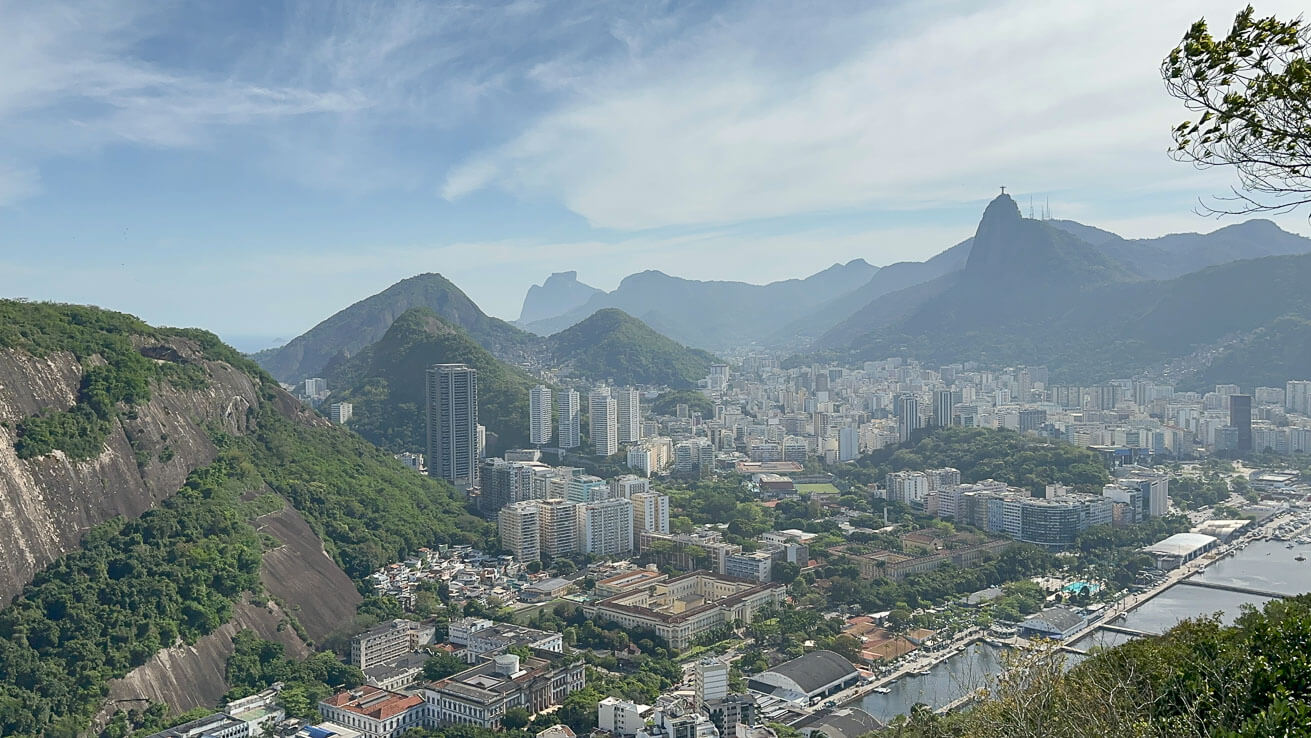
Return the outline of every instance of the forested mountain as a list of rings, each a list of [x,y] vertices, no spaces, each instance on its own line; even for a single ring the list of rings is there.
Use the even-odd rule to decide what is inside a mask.
[[[1226,263],[1163,281],[1144,281],[1094,246],[1046,222],[1021,218],[1008,196],[988,206],[964,269],[939,279],[881,297],[821,338],[819,346],[853,358],[874,358],[900,354],[943,363],[967,358],[997,364],[1048,364],[1059,381],[1098,381],[1134,373],[1152,364],[1188,355],[1209,345],[1261,329],[1284,315],[1311,317],[1311,296],[1304,287],[1311,275],[1311,255],[1267,257]],[[1250,367],[1265,361],[1267,374],[1297,375],[1263,357],[1246,354]]]
[[[352,616],[361,580],[371,571],[428,544],[485,542],[488,526],[465,512],[449,486],[415,474],[359,437],[304,409],[257,366],[204,331],[153,328],[129,316],[87,307],[0,301],[0,593],[8,603],[0,612],[0,736],[76,735],[110,699],[166,701],[176,710],[214,703],[227,689],[222,676],[235,631],[247,627],[299,654]],[[180,641],[190,646],[161,659],[155,653]]]
[[[551,274],[542,285],[532,285],[525,296],[517,324],[526,324],[557,317],[580,307],[595,295],[604,294],[603,290],[578,282],[576,270]]]
[[[517,362],[530,353],[535,341],[533,336],[499,319],[488,316],[459,288],[439,274],[426,273],[403,280],[336,313],[282,347],[258,352],[252,357],[279,381],[290,382],[321,374],[324,367],[339,355],[347,357],[380,340],[397,318],[412,307],[426,307],[447,322],[460,327],[485,348],[502,359]]]
[[[694,387],[697,381],[706,377],[715,357],[699,349],[690,349],[655,331],[641,321],[617,309],[603,309],[577,324],[550,337],[547,341],[556,363],[576,375],[619,385],[655,384],[681,388]]]
[[[526,324],[526,328],[543,336],[557,333],[606,308],[616,308],[642,321],[655,330],[683,344],[709,350],[744,345],[773,335],[785,322],[867,282],[879,270],[858,258],[846,264],[836,264],[805,279],[793,279],[762,285],[728,281],[699,281],[670,276],[658,271],[647,271],[627,276],[614,291],[595,295],[580,307],[563,315]]]
[[[499,361],[463,330],[442,319],[428,307],[415,307],[400,315],[381,339],[349,358],[330,364],[325,370],[334,401],[351,401],[355,407],[351,428],[381,447],[396,451],[417,450],[425,447],[425,370],[437,363],[464,363],[478,371],[479,422],[487,428],[489,451],[527,445],[529,389],[537,382],[522,370]]]

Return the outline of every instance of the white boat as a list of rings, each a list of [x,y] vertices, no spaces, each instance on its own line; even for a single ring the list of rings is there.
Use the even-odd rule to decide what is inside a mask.
[[[891,693],[891,689],[887,687],[875,687],[872,691],[879,694],[887,694]]]

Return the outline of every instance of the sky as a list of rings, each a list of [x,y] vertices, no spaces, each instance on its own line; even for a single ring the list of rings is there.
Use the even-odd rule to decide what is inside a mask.
[[[1237,183],[1231,171],[1200,171],[1166,156],[1170,127],[1189,116],[1160,83],[1159,62],[1202,15],[1221,33],[1244,3],[1199,1],[1053,3],[1040,1],[786,2],[329,2],[0,2],[0,296],[87,303],[137,314],[152,323],[206,327],[246,350],[283,343],[334,312],[417,272],[441,272],[495,316],[516,319],[526,289],[556,271],[577,270],[581,281],[610,290],[627,274],[652,268],[688,278],[764,282],[806,275],[858,257],[876,265],[924,259],[972,235],[983,208],[1004,184],[1020,203],[1136,238],[1225,226],[1196,213],[1197,204]],[[1298,3],[1261,2],[1259,13],[1295,17]],[[1309,233],[1305,213],[1275,217],[1289,231]]]

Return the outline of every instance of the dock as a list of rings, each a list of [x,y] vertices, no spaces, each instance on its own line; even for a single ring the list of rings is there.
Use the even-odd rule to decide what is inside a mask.
[[[1196,587],[1263,597],[1274,599],[1286,599],[1290,594],[1237,585],[1199,581],[1192,578],[1179,580],[1178,585]]]

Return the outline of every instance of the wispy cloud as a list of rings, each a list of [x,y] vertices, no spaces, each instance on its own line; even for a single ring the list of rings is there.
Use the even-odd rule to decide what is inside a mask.
[[[1204,13],[1223,25],[1236,9],[1231,2],[1165,2],[1146,4],[1120,1],[1078,4],[1037,2],[955,3],[870,8],[811,20],[814,45],[825,45],[845,30],[846,47],[792,49],[789,53],[830,63],[790,66],[770,44],[793,19],[775,3],[755,4],[658,44],[627,41],[636,59],[621,66],[595,70],[578,99],[545,116],[502,145],[473,155],[448,175],[441,193],[452,200],[485,187],[558,200],[597,226],[624,229],[735,221],[851,208],[906,207],[971,200],[1003,183],[1034,189],[1112,187],[1170,177],[1177,166],[1164,156],[1169,126],[1184,114],[1161,90],[1157,65],[1191,22]],[[1300,9],[1285,1],[1267,10],[1295,15]]]

